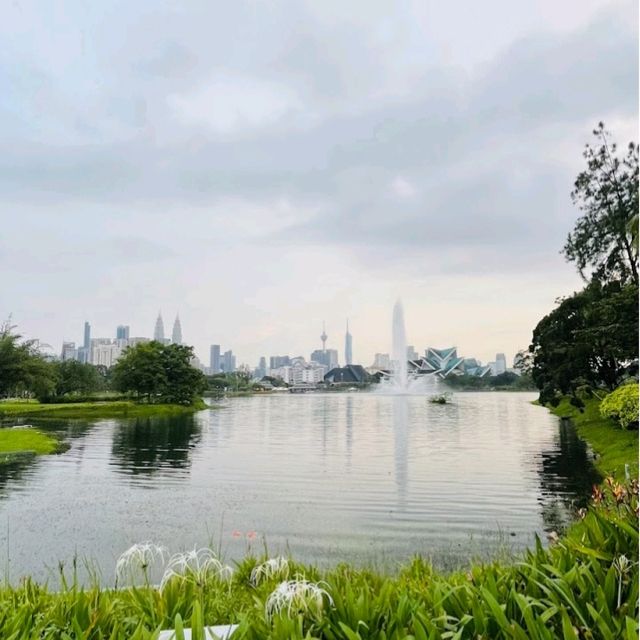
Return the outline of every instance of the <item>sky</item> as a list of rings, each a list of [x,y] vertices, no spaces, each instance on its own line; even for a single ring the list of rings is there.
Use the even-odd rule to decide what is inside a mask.
[[[537,321],[552,309],[556,299],[582,287],[578,275],[559,252],[579,213],[569,199],[573,180],[583,166],[582,148],[601,119],[621,144],[637,139],[638,93],[638,2],[595,0],[484,1],[245,1],[147,0],[112,2],[8,0],[2,7],[0,65],[0,318],[11,317],[19,332],[60,350],[62,340],[82,341],[83,321],[91,322],[93,337],[114,336],[117,324],[130,324],[132,336],[151,336],[160,309],[168,332],[178,312],[185,340],[208,365],[209,345],[216,342],[253,366],[261,355],[309,355],[319,344],[324,319],[330,346],[343,353],[345,322],[349,319],[356,363],[371,364],[375,352],[390,351],[392,304],[403,300],[409,342],[419,348],[457,346],[460,354],[486,361],[527,347]]]

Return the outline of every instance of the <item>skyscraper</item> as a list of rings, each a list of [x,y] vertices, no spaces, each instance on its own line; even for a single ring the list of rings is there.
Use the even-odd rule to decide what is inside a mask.
[[[236,371],[236,359],[233,354],[232,350],[227,350],[223,355],[223,369],[225,373],[230,373]]]
[[[347,319],[346,327],[345,342],[345,364],[349,365],[353,364],[352,359],[353,361],[352,352],[352,336],[349,331],[349,324]]]
[[[172,336],[172,343],[177,344],[182,344],[182,333],[180,320],[177,314],[173,325]]]
[[[497,353],[495,363],[495,371],[496,371],[495,375],[499,375],[505,373],[507,369],[506,362],[506,358],[504,353]]]
[[[162,317],[160,311],[155,324],[154,333],[154,340],[164,344],[164,327]]]
[[[127,325],[119,325],[116,330],[116,339],[121,340],[129,340],[130,331],[130,327]]]
[[[89,322],[85,320],[84,327],[84,340],[83,347],[88,350],[90,348],[91,344],[91,327]]]
[[[219,373],[221,368],[220,345],[215,344],[210,346],[210,365],[211,373],[214,374]]]

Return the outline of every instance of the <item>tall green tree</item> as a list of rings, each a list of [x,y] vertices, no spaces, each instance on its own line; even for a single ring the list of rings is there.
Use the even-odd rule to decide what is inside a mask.
[[[635,284],[616,282],[603,284],[596,279],[582,291],[561,300],[558,306],[540,321],[534,330],[530,351],[533,356],[532,377],[541,394],[541,402],[552,402],[560,395],[570,395],[576,397],[580,388],[586,386],[614,389],[623,378],[630,363],[638,356],[638,288]]]
[[[597,141],[595,148],[588,143],[583,154],[588,167],[577,176],[571,196],[574,203],[578,205],[583,214],[578,220],[573,230],[568,236],[563,251],[568,260],[575,263],[584,280],[588,281],[591,275],[603,281],[620,280],[624,282],[632,281],[638,286],[638,145],[630,141],[624,155],[619,155],[616,143],[611,141],[611,136],[601,121],[593,133]]]
[[[114,367],[113,376],[113,383],[116,388],[127,393],[133,393],[152,402],[191,404],[205,390],[205,379],[203,373],[191,366],[193,351],[192,347],[174,344],[164,345],[159,342],[152,341],[127,348]]]

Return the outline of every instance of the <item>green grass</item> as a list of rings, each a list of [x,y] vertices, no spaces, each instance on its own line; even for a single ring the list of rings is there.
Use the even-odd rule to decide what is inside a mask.
[[[131,401],[90,402],[42,404],[35,401],[16,401],[0,402],[0,418],[19,417],[51,417],[63,419],[86,419],[126,417],[161,416],[193,412],[208,408],[204,401],[200,400],[192,405],[156,404],[138,403]]]
[[[18,463],[26,463],[36,455],[45,455],[59,452],[65,449],[65,444],[57,438],[32,428],[10,429],[11,428],[0,429],[0,466],[12,465]]]
[[[625,464],[629,465],[630,474],[634,477],[638,477],[639,434],[637,430],[623,430],[613,421],[607,418],[603,418],[600,413],[600,401],[595,398],[585,400],[585,406],[582,411],[571,405],[568,399],[563,399],[557,407],[549,409],[557,416],[571,419],[579,436],[589,443],[596,455],[595,466],[603,476],[612,476],[618,479],[624,478]]]
[[[343,565],[325,571],[288,560],[257,567],[257,558],[245,558],[230,575],[212,553],[196,554],[189,562],[166,561],[148,544],[128,551],[120,565],[118,588],[102,589],[99,584],[84,588],[73,578],[75,568],[57,591],[27,580],[15,586],[0,587],[0,637],[15,640],[39,639],[132,640],[156,640],[160,629],[176,629],[181,640],[181,627],[193,627],[195,640],[203,638],[203,625],[239,623],[233,640],[270,638],[274,640],[501,640],[608,639],[638,640],[638,556],[637,483],[622,485],[605,483],[601,494],[577,527],[547,550],[539,543],[515,564],[487,563],[448,575],[438,573],[427,561],[418,558],[389,575]],[[151,586],[149,571],[173,569],[160,587]]]

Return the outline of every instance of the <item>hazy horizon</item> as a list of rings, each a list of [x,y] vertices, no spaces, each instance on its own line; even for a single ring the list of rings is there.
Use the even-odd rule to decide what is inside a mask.
[[[370,365],[375,352],[391,352],[391,310],[397,297],[404,303],[408,342],[417,348],[457,346],[460,354],[488,361],[504,351],[510,363],[516,351],[528,347],[532,329],[558,298],[581,288],[581,279],[559,252],[580,211],[569,200],[574,177],[583,167],[582,149],[597,122],[603,119],[621,146],[638,137],[638,6],[630,1],[539,2],[519,5],[501,0],[481,4],[404,2],[392,8],[381,2],[299,2],[211,4],[142,1],[134,4],[65,2],[64,11],[44,2],[15,2],[3,9],[0,61],[0,213],[1,319],[11,316],[20,333],[60,349],[63,339],[81,342],[84,320],[91,322],[93,338],[114,336],[117,324],[131,325],[131,335],[151,337],[158,309],[162,309],[167,336],[179,311],[184,339],[207,365],[210,343],[234,350],[239,362],[255,365],[262,355],[308,355],[318,347],[324,319],[330,346],[343,356],[345,324],[349,318],[355,362]]]

